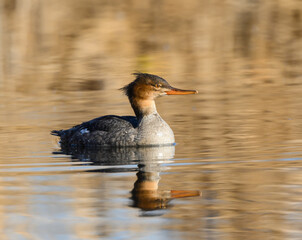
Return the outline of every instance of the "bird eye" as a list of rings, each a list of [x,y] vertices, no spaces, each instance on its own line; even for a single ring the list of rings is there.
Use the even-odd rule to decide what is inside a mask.
[[[157,88],[159,88],[163,85],[159,84],[156,84],[155,87]]]

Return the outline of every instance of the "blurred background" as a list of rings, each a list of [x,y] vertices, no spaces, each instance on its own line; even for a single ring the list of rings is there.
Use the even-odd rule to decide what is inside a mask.
[[[298,0],[185,0],[63,0],[0,0],[0,167],[0,217],[0,239],[45,239],[155,239],[300,239],[302,226],[301,204],[302,166],[302,2]],[[118,89],[133,80],[132,73],[138,71],[156,74],[166,79],[172,86],[200,91],[198,95],[161,97],[157,102],[158,111],[173,129],[176,139],[175,155],[169,155],[165,170],[156,168],[153,172],[162,173],[159,188],[197,190],[202,191],[202,196],[173,201],[175,205],[164,213],[141,220],[141,210],[131,208],[130,193],[136,178],[133,170],[120,173],[87,172],[92,166],[82,160],[89,161],[92,157],[57,155],[51,153],[59,150],[58,140],[49,135],[50,130],[66,128],[105,114],[131,115],[132,111],[126,98]],[[136,165],[131,161],[131,169]]]
[[[50,1],[28,0],[1,0],[1,89],[8,91],[36,94],[42,91],[58,90],[65,91],[112,89],[118,88],[133,78],[129,74],[135,71],[149,72],[159,74],[174,82],[186,82],[199,88],[206,82],[218,83],[222,85],[237,84],[273,83],[277,85],[298,83],[301,78],[301,45],[302,29],[301,2],[297,0],[260,1],[254,0],[242,0],[206,1],[188,0],[185,4],[181,1],[158,1],[128,1],[68,0],[64,1],[54,0]]]

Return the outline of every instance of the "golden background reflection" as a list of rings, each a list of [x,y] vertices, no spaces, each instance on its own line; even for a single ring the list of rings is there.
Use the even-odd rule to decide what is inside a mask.
[[[301,209],[302,170],[302,3],[297,0],[215,0],[211,1],[201,0],[150,0],[144,1],[126,0],[102,1],[94,0],[1,0],[0,5],[0,134],[0,239],[240,239],[301,239],[302,220]],[[177,143],[174,154],[156,162],[158,168],[140,174],[142,159],[132,152],[135,158],[128,159],[130,153],[102,154],[95,163],[90,155],[80,154],[73,157],[52,153],[60,150],[56,141],[48,133],[53,129],[65,128],[105,114],[130,115],[132,111],[125,97],[118,89],[133,80],[132,72],[148,72],[165,78],[171,85],[186,89],[197,89],[200,94],[192,96],[168,96],[157,100],[158,111],[174,131]],[[203,196],[174,199],[170,206],[148,218],[141,206],[147,206],[145,202],[136,203],[133,194],[134,185],[140,183],[139,174],[158,177],[153,181],[156,197],[167,191],[201,191]],[[124,158],[128,161],[112,163]]]

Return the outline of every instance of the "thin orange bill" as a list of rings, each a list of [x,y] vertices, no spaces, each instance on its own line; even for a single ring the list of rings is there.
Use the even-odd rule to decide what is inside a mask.
[[[167,95],[180,95],[195,94],[199,92],[196,90],[184,90],[175,88],[171,88],[169,91],[165,91]]]

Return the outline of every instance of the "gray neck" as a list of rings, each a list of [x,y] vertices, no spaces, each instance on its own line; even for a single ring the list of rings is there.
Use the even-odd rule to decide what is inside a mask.
[[[138,126],[137,131],[138,129],[137,141],[138,145],[167,145],[175,143],[173,131],[172,130],[169,126],[161,117],[156,111],[155,113],[147,115],[144,115],[142,118],[138,119]]]

